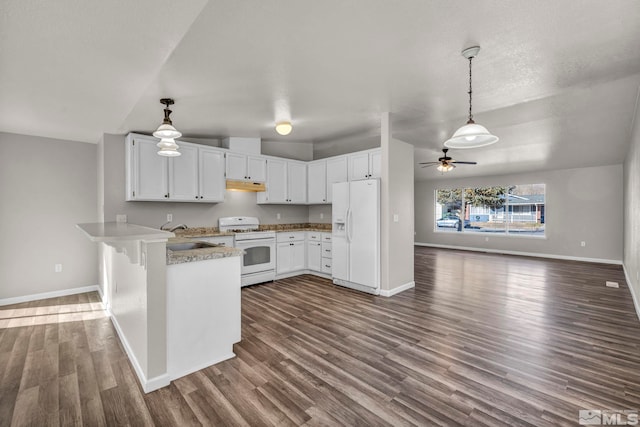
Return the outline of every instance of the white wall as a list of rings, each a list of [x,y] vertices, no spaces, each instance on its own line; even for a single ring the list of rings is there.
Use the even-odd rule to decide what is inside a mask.
[[[636,298],[640,297],[640,108],[636,107],[636,113],[630,146],[624,166],[624,266],[630,286],[634,292]],[[640,301],[636,299],[636,307],[640,307]]]
[[[414,286],[414,146],[391,138],[391,122],[390,113],[383,113],[381,124],[381,143],[382,153],[381,178],[381,294],[390,296],[400,291]],[[398,215],[398,222],[394,222],[394,215]]]
[[[76,223],[97,221],[96,171],[97,146],[92,144],[6,133],[0,133],[0,222],[2,238],[0,242],[0,299],[15,298],[36,294],[63,291],[75,288],[98,284],[97,245],[89,241],[83,233],[75,227]],[[63,263],[63,272],[54,273],[55,263]]]
[[[423,243],[519,252],[616,262],[621,262],[623,254],[623,233],[621,225],[623,220],[623,174],[622,165],[607,166],[526,173],[510,175],[426,181],[417,182],[415,189],[416,242]],[[546,199],[545,216],[546,238],[541,238],[487,235],[482,233],[456,233],[434,232],[434,191],[438,188],[457,188],[467,186],[483,186],[520,184],[546,183]],[[581,248],[580,241],[586,241],[586,246]]]
[[[381,146],[381,137],[379,133],[375,132],[370,132],[367,134],[359,134],[352,136],[343,137],[327,141],[317,142],[313,144],[313,160],[336,156],[369,149],[377,148]]]
[[[104,221],[115,221],[117,214],[127,214],[128,222],[157,228],[166,222],[167,213],[173,213],[173,224],[186,223],[189,227],[208,226],[217,226],[218,217],[243,215],[248,216],[257,216],[264,224],[293,223],[303,223],[308,221],[308,206],[268,205],[256,205],[256,193],[226,191],[225,202],[216,204],[202,203],[133,202],[125,202],[125,136],[121,135],[104,134],[104,167],[105,181]],[[277,219],[277,213],[281,213],[281,218]]]

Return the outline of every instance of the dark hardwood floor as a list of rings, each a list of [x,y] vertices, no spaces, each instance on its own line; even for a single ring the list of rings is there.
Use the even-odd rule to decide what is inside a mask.
[[[578,425],[578,409],[640,409],[640,325],[620,266],[485,254],[416,247],[416,288],[386,299],[332,286],[329,281],[306,275],[242,290],[242,341],[235,348],[237,357],[177,380],[169,387],[144,395],[109,320],[101,310],[98,294],[93,293],[0,307],[0,425],[149,425],[170,426],[207,425],[226,426],[349,425],[377,426],[486,425],[523,426]],[[620,289],[605,288],[605,279],[620,282]]]

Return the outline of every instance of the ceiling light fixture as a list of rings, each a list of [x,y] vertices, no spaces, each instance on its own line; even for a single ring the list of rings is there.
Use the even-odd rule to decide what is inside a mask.
[[[178,150],[179,147],[175,141],[175,139],[183,135],[173,127],[170,115],[173,111],[169,109],[169,106],[174,104],[174,100],[169,98],[159,99],[161,104],[165,105],[163,122],[153,134],[153,136],[160,139],[160,142],[156,145],[160,148],[159,155],[169,157],[174,157],[182,155]]]
[[[444,164],[440,164],[436,169],[440,172],[448,172],[454,169],[455,167],[454,165],[447,163],[442,163]]]
[[[292,125],[291,123],[287,121],[282,121],[284,122],[278,122],[275,127],[276,132],[281,135],[285,136],[291,133],[292,131]]]
[[[473,46],[462,51],[462,55],[469,60],[469,114],[467,124],[459,128],[450,139],[444,142],[444,146],[450,148],[461,149],[483,147],[495,143],[500,139],[496,136],[491,134],[485,127],[475,123],[473,119],[472,110],[472,59],[477,56],[480,50],[480,46]]]

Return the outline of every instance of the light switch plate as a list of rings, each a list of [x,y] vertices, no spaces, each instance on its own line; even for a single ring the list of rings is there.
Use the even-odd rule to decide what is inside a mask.
[[[121,223],[126,223],[127,221],[127,215],[125,214],[117,214],[116,217],[116,222]]]
[[[399,216],[398,214],[394,214],[393,217],[393,221],[395,222],[399,222]]]

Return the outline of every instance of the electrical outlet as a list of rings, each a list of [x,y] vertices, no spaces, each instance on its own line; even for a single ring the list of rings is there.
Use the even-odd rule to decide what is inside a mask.
[[[485,237],[485,241],[488,242],[489,241],[489,237]]]
[[[281,214],[279,213],[276,214],[276,219],[281,219]]]
[[[63,268],[62,264],[55,264],[54,266],[54,270],[57,274],[58,273],[62,272],[62,268]]]
[[[168,213],[166,217],[167,218],[167,222],[172,222],[173,220],[173,215],[170,213]]]
[[[324,217],[324,213],[320,213],[320,219],[323,219]]]
[[[116,217],[116,222],[119,223],[126,223],[127,221],[127,215],[125,214],[117,214]]]
[[[393,214],[393,222],[397,222],[395,223],[399,222],[399,215],[397,214]]]
[[[581,241],[581,247],[585,247],[586,246],[586,242],[585,241]]]

